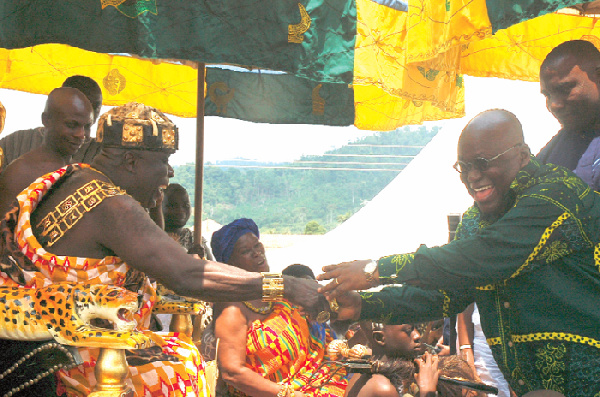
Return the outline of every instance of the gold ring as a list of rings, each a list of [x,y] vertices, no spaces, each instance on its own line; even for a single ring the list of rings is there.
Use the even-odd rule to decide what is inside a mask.
[[[337,277],[334,279],[334,281],[335,285],[339,285],[340,284]]]
[[[331,300],[329,304],[332,312],[336,312],[337,313],[340,307],[335,298]]]

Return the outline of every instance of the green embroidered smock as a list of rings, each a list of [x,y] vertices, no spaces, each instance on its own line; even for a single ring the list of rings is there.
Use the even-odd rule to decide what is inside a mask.
[[[455,241],[442,247],[420,247],[415,253],[389,256],[378,260],[379,280],[384,284],[418,283],[419,287],[408,285],[384,288],[381,292],[362,292],[362,318],[391,323],[403,323],[430,320],[459,313],[475,300],[479,308],[482,327],[495,359],[512,388],[520,395],[532,390],[549,389],[558,391],[568,396],[600,396],[600,196],[570,171],[554,165],[540,165],[533,157],[530,163],[520,171],[511,186],[513,206],[497,219],[484,221],[477,207],[471,207],[464,215]]]

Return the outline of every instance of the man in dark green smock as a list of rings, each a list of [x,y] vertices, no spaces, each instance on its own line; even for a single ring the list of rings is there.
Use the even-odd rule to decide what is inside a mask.
[[[480,309],[482,327],[495,359],[507,380],[519,396],[533,390],[546,389],[558,391],[568,396],[600,396],[600,196],[569,170],[551,164],[541,165],[530,153],[523,139],[521,124],[512,113],[497,109],[481,113],[464,128],[458,144],[458,161],[455,166],[475,203],[465,214],[457,232],[457,240],[444,246],[429,248],[423,246],[414,253],[388,256],[375,261],[355,261],[325,267],[320,279],[334,279],[321,290],[338,299],[340,319],[369,319],[395,324],[431,320],[459,313],[474,300]],[[363,290],[379,284],[404,284],[385,288],[381,292],[343,293],[352,290]]]

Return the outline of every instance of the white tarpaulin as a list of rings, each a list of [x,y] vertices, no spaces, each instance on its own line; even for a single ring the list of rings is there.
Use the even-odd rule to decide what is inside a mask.
[[[530,146],[534,155],[559,130],[559,125],[545,108],[544,98],[539,92],[539,83],[527,83],[496,79],[473,79],[469,84],[481,84],[481,94],[467,99],[467,108],[473,111],[466,118],[447,121],[437,135],[390,184],[352,217],[332,231],[318,238],[286,248],[271,250],[267,253],[272,271],[280,271],[289,264],[300,263],[308,265],[318,275],[322,266],[347,260],[373,258],[399,253],[412,252],[422,244],[429,246],[445,244],[448,240],[448,229],[447,214],[461,213],[473,203],[461,182],[458,174],[452,167],[456,159],[456,149],[459,135],[467,122],[479,112],[492,108],[504,108],[516,114],[523,124],[525,133],[525,140]]]

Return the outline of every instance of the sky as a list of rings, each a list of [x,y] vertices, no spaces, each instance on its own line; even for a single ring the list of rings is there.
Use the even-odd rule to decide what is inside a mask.
[[[336,127],[312,125],[285,125],[254,123],[212,116],[205,118],[205,162],[213,162],[241,158],[270,162],[290,162],[299,158],[303,155],[318,155],[332,149],[338,148],[356,139],[373,134],[373,132],[360,130],[353,126],[345,127]],[[559,125],[546,109],[544,99],[539,90],[539,83],[513,81],[494,78],[474,78],[467,76],[465,80],[467,116],[458,122],[464,124],[479,112],[489,108],[506,108],[516,113],[523,124],[525,130],[542,128],[558,131]],[[6,127],[0,137],[16,130],[36,127],[41,125],[41,116],[47,96],[0,89],[0,100],[7,109]],[[180,130],[180,150],[170,158],[171,165],[180,165],[195,162],[195,119],[171,117]],[[532,140],[529,143],[534,153],[546,142]],[[444,126],[444,121],[425,124]],[[94,125],[92,134],[96,135]],[[110,109],[104,106],[103,111]]]

